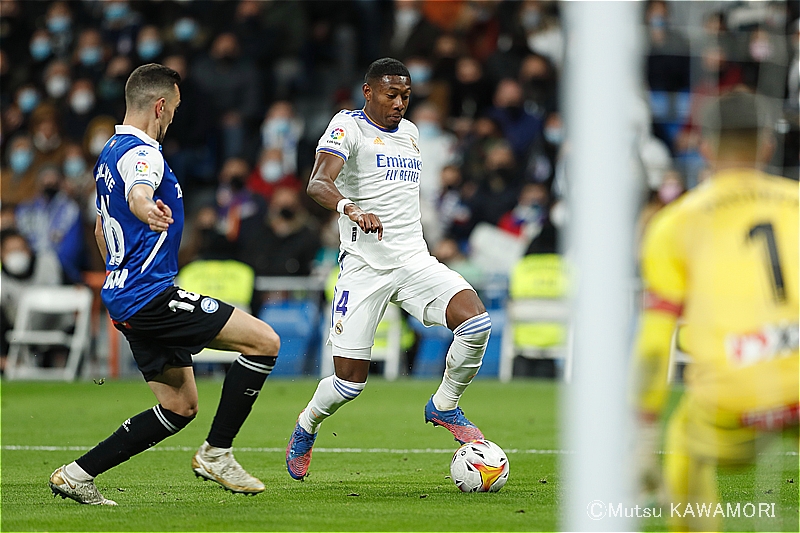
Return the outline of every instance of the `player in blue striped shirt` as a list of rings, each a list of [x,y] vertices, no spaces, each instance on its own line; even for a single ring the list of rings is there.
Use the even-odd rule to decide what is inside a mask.
[[[191,358],[206,346],[241,353],[226,375],[220,402],[208,437],[191,461],[196,476],[213,480],[232,492],[253,494],[265,490],[262,482],[245,471],[233,457],[231,446],[276,361],[280,340],[269,324],[214,298],[185,291],[173,284],[178,268],[178,253],[184,220],[181,186],[161,153],[161,143],[180,103],[179,76],[174,70],[153,63],[136,68],[125,85],[126,117],[103,149],[94,168],[97,193],[96,239],[106,263],[107,275],[101,294],[114,324],[127,337],[136,362],[159,404],[125,421],[112,435],[72,463],[58,468],[48,482],[54,494],[86,504],[117,505],[100,495],[93,478],[183,429],[196,416],[198,399]]]

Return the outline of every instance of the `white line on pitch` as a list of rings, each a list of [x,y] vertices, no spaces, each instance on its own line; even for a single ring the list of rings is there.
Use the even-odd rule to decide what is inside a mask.
[[[315,453],[377,453],[400,454],[427,454],[431,453],[452,454],[455,449],[448,448],[404,449],[376,448],[329,448],[322,447],[313,449]],[[91,446],[40,446],[18,445],[3,445],[2,450],[7,451],[83,451],[89,450]],[[233,451],[242,452],[273,453],[284,453],[286,448],[268,447],[236,447]],[[527,454],[562,454],[569,453],[563,450],[529,449],[506,449],[506,453],[516,454],[520,453]],[[176,452],[185,452],[196,451],[195,447],[175,446],[156,446],[147,451]]]
[[[450,454],[455,450],[448,448],[402,449],[378,448],[330,448],[320,447],[313,450],[317,453],[377,453],[400,454],[429,454],[433,453]],[[5,445],[1,447],[5,451],[85,451],[89,450],[91,446],[40,446],[18,445]],[[533,454],[556,455],[569,454],[569,451],[557,449],[505,449],[506,454]],[[233,451],[242,452],[271,453],[284,453],[286,448],[270,447],[236,447]],[[189,452],[196,451],[196,447],[176,446],[156,446],[146,451],[159,452]],[[797,456],[799,452],[788,451],[770,455]],[[657,453],[666,453],[662,451]]]

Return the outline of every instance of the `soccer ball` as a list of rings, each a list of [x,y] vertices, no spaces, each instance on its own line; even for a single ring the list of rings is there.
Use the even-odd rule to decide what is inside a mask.
[[[455,453],[450,464],[451,479],[462,492],[497,492],[505,485],[509,474],[509,464],[505,452],[496,444],[487,440],[482,440],[463,444]]]

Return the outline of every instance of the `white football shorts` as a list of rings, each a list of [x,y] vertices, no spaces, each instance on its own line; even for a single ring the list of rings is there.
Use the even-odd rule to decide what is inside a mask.
[[[332,317],[329,341],[333,346],[332,355],[358,359],[370,359],[376,328],[383,316],[389,302],[396,303],[426,326],[441,325],[446,327],[446,309],[451,297],[463,290],[475,290],[464,278],[428,254],[417,254],[409,258],[405,265],[392,270],[378,270],[371,267],[357,255],[346,254],[341,262],[341,271],[336,284],[332,306]]]

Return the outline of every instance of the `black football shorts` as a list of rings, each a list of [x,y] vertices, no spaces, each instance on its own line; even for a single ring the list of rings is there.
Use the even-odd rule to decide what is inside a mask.
[[[183,367],[192,366],[192,356],[198,353],[214,339],[226,324],[234,309],[231,305],[210,297],[189,292],[173,286],[160,293],[126,321],[114,322],[115,327],[122,332],[128,340],[135,360],[146,381],[151,381],[154,377],[163,372],[166,366]]]

